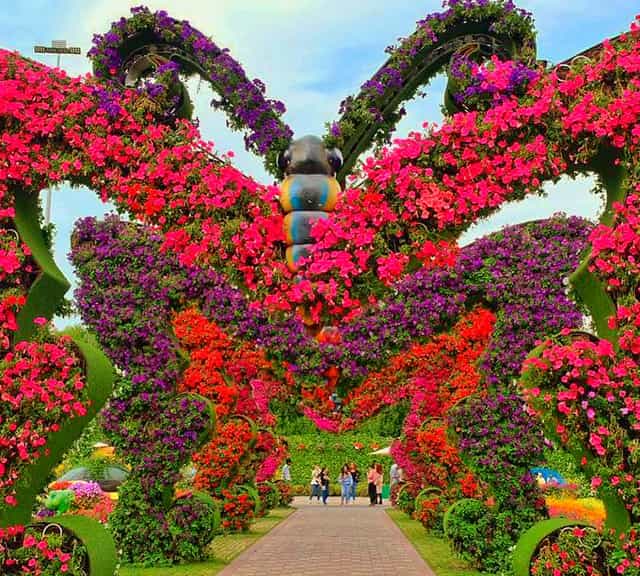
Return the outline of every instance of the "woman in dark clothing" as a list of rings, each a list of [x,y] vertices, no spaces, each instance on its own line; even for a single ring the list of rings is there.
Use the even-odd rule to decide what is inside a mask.
[[[370,500],[370,506],[374,506],[377,501],[377,492],[376,485],[377,473],[374,462],[369,468],[367,475],[368,489],[368,493]]]
[[[323,467],[320,473],[320,479],[322,499],[324,505],[327,505],[327,501],[329,493],[329,476],[327,468]]]

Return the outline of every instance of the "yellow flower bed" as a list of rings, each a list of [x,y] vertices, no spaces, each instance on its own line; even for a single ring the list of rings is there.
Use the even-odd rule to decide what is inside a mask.
[[[604,506],[601,500],[594,498],[561,498],[549,496],[545,499],[548,510],[551,517],[556,517],[560,516],[588,522],[599,528],[603,526],[606,514]]]

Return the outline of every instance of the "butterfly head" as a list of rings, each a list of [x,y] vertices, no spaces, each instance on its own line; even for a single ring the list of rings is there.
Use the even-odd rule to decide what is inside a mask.
[[[288,149],[281,153],[278,159],[278,165],[283,174],[322,174],[333,177],[342,165],[342,153],[336,148],[326,149],[322,140],[318,137],[309,135],[293,141],[290,145]]]

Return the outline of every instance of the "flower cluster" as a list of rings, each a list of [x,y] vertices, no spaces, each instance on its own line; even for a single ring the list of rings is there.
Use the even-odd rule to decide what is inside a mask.
[[[0,350],[7,350],[10,346],[11,333],[17,330],[17,321],[16,314],[26,301],[26,295],[27,289],[33,281],[36,268],[31,260],[29,247],[24,243],[19,241],[17,232],[10,228],[10,221],[8,217],[15,215],[13,209],[7,209],[4,215],[0,209],[0,222],[3,226],[0,231]]]
[[[169,527],[169,532],[172,536],[172,547],[171,554],[174,559],[190,562],[203,561],[209,557],[208,547],[215,534],[219,530],[218,515],[218,506],[215,501],[201,494],[195,493],[177,497],[167,515],[167,520]]]
[[[543,448],[542,430],[535,420],[526,410],[523,400],[517,394],[497,392],[473,396],[452,409],[449,414],[450,427],[458,437],[458,446],[461,458],[489,488],[494,505],[484,513],[492,534],[479,557],[467,549],[477,565],[491,571],[509,564],[510,548],[516,543],[521,533],[545,515],[544,500],[529,469],[541,460]]]
[[[178,68],[186,74],[197,73],[210,82],[222,99],[217,105],[229,115],[231,128],[246,129],[250,132],[245,138],[246,148],[268,158],[266,164],[272,173],[277,173],[276,158],[278,152],[286,147],[292,135],[291,129],[279,119],[286,107],[280,101],[265,99],[265,86],[259,79],[249,80],[241,65],[230,56],[228,49],[220,49],[214,42],[192,26],[189,22],[176,20],[163,11],[151,12],[145,7],[132,8],[132,16],[115,21],[107,33],[94,36],[92,47],[88,55],[93,59],[95,75],[124,85],[127,70],[123,65],[139,38],[145,38],[149,44],[161,45],[168,53],[168,61],[157,68],[154,82],[146,82],[145,92],[154,99],[176,83]],[[168,71],[171,76],[168,81],[160,77]]]
[[[602,564],[602,550],[601,545],[602,539],[599,533],[592,528],[575,527],[564,529],[558,534],[543,543],[531,567],[531,575],[536,576],[554,576],[564,574],[571,574],[577,576],[604,576],[610,572]]]
[[[594,498],[586,498],[580,499],[573,497],[565,497],[545,496],[545,502],[550,517],[562,517],[569,518],[586,522],[602,530],[606,513],[602,501]]]
[[[441,530],[441,521],[448,507],[448,502],[444,500],[439,496],[434,495],[426,498],[419,498],[416,504],[416,508],[413,515],[415,519],[419,521],[427,530]]]
[[[415,32],[410,36],[401,40],[398,46],[386,48],[390,57],[371,79],[365,82],[357,96],[346,98],[340,105],[341,120],[331,124],[329,133],[325,138],[329,145],[335,145],[350,153],[358,145],[357,155],[369,146],[370,141],[356,142],[363,125],[377,125],[371,140],[377,143],[386,142],[403,112],[396,98],[398,93],[403,95],[403,101],[411,99],[418,89],[414,82],[416,66],[424,67],[424,60],[436,49],[446,47],[450,39],[466,32],[472,26],[485,28],[485,32],[495,37],[499,43],[510,43],[515,55],[529,60],[534,54],[535,48],[534,40],[535,34],[530,13],[516,8],[511,1],[489,2],[485,0],[462,1],[456,0],[446,0],[442,3],[445,10],[428,15],[419,21]],[[421,83],[426,84],[432,76],[442,69],[446,61],[437,59],[432,64],[426,74],[422,71]],[[387,104],[395,98],[397,106],[391,110]]]
[[[81,281],[77,294],[79,311],[86,325],[92,328],[106,353],[122,372],[114,395],[103,412],[103,427],[132,470],[125,489],[121,490],[118,509],[111,515],[110,524],[125,559],[156,561],[160,558],[179,560],[170,549],[172,541],[167,538],[169,524],[153,520],[166,515],[165,493],[180,478],[180,470],[212,427],[212,417],[206,399],[193,395],[178,395],[177,385],[181,372],[181,361],[177,342],[170,330],[172,309],[183,296],[185,285],[177,260],[158,250],[158,237],[136,225],[128,225],[113,216],[101,223],[92,218],[79,221],[74,231],[72,257]]]
[[[179,560],[171,534],[176,526],[212,525],[209,507],[186,508],[173,525],[165,504],[180,469],[210,430],[210,415],[205,398],[177,393],[184,365],[172,328],[173,313],[196,306],[206,320],[229,329],[228,335],[276,352],[272,365],[287,384],[324,382],[332,365],[351,384],[417,342],[453,325],[460,314],[481,299],[496,308],[498,318],[483,368],[495,388],[511,379],[534,338],[579,321],[579,309],[562,297],[560,279],[576,266],[587,225],[576,225],[574,235],[556,244],[532,235],[540,262],[528,254],[519,266],[506,262],[497,245],[478,245],[463,255],[448,241],[472,222],[511,200],[542,191],[542,182],[601,164],[624,175],[617,194],[630,196],[614,220],[595,231],[592,270],[607,282],[618,309],[609,326],[620,338],[609,347],[599,342],[549,345],[531,365],[556,394],[538,410],[554,417],[559,438],[584,446],[593,458],[594,486],[605,484],[624,500],[633,518],[637,519],[636,439],[637,413],[638,303],[636,289],[638,153],[640,24],[635,23],[629,33],[603,45],[600,53],[575,65],[567,75],[543,74],[527,83],[523,94],[504,95],[487,110],[456,114],[440,128],[410,135],[364,163],[360,187],[347,190],[331,218],[314,226],[316,242],[298,278],[287,270],[282,253],[283,228],[274,189],[260,186],[225,162],[217,162],[191,122],[168,123],[136,90],[124,90],[118,99],[96,80],[71,78],[0,50],[0,106],[3,131],[0,155],[0,280],[0,344],[6,349],[35,271],[28,250],[12,232],[14,189],[30,194],[63,180],[91,187],[139,220],[157,226],[157,234],[112,220],[103,225],[84,220],[76,234],[73,257],[84,283],[79,294],[81,313],[123,375],[105,416],[105,425],[133,469],[111,521],[125,560]],[[537,494],[526,471],[542,442],[517,396],[494,392],[457,410],[453,424],[464,431],[460,453],[473,461],[477,476],[491,486],[497,503],[486,521],[491,522],[494,569],[521,529],[539,516]],[[346,102],[345,121],[333,127],[334,136],[349,141],[360,121],[377,122],[389,91],[406,94],[414,60],[429,52],[440,36],[468,23],[487,25],[494,33],[532,49],[531,21],[508,2],[454,1],[443,15],[427,18],[364,89],[361,100]],[[229,58],[185,23],[141,9],[100,38],[99,65],[120,74],[119,49],[127,45],[126,35],[151,32],[171,46],[184,42],[195,57],[209,58],[213,84],[232,78],[228,106],[240,123],[267,134],[247,143],[265,151],[276,140],[270,107],[256,95],[260,84],[243,87],[244,76]],[[317,318],[343,322],[341,343],[314,343],[293,315],[298,306],[307,306]],[[29,374],[46,343],[19,343],[5,356],[7,386]],[[214,394],[229,394],[235,410],[263,412],[271,392],[260,377],[257,386],[219,387]],[[23,390],[46,399],[34,411],[49,409],[63,420],[82,407],[69,398],[70,410],[57,412],[56,393],[31,378]],[[247,469],[256,470],[275,449],[272,434],[256,434],[256,459]],[[415,419],[431,414],[433,399],[416,393],[412,398]],[[434,246],[443,248],[442,266],[412,272],[423,262],[433,262]],[[442,448],[440,432],[426,427],[422,447],[429,441]],[[560,256],[542,281],[538,274],[554,249]],[[199,369],[218,353],[205,343]],[[504,82],[509,67],[495,64],[495,82]],[[617,553],[633,554],[634,544],[618,544]],[[174,84],[174,66],[158,70]],[[615,569],[632,574],[631,565],[621,562]],[[264,360],[256,349],[243,349],[258,361]],[[22,403],[22,384],[10,396]],[[206,537],[184,538],[200,547]],[[250,109],[240,113],[236,104],[244,101]],[[393,109],[380,127],[396,117]],[[206,385],[196,374],[192,383]],[[25,453],[15,444],[17,459]],[[449,451],[440,451],[450,465]]]
[[[204,446],[194,457],[194,462],[197,468],[195,486],[210,493],[217,493],[221,487],[233,486],[252,480],[246,476],[252,473],[248,465],[257,440],[257,433],[254,426],[244,420],[233,420],[217,426],[217,434],[215,440]]]
[[[191,308],[176,314],[173,321],[174,332],[180,343],[190,356],[190,364],[184,372],[179,387],[180,392],[196,393],[214,402],[219,425],[217,436],[193,457],[198,469],[196,484],[214,494],[221,485],[227,487],[252,481],[257,474],[262,482],[271,478],[285,455],[281,445],[269,431],[256,432],[253,422],[263,427],[274,426],[275,418],[270,409],[270,401],[283,395],[284,389],[273,375],[271,363],[267,361],[264,354],[248,343],[237,344],[214,323],[209,320],[196,310]],[[240,416],[249,420],[229,422],[229,418]]]
[[[261,425],[268,426],[275,424],[274,416],[269,412],[269,403],[281,390],[273,375],[271,366],[264,353],[247,343],[235,344],[216,323],[210,321],[195,309],[187,309],[175,315],[173,322],[174,332],[184,350],[189,353],[190,363],[184,372],[179,387],[179,391],[197,393],[211,400],[215,405],[218,418],[224,419],[232,415],[243,415],[251,418]]]
[[[400,266],[405,261],[404,273],[411,271],[411,262],[401,256],[438,237],[438,232],[447,237],[457,234],[478,218],[493,212],[506,201],[542,192],[543,183],[569,171],[591,169],[593,160],[600,152],[603,137],[612,144],[614,158],[602,159],[602,163],[615,163],[634,175],[637,144],[634,128],[640,113],[640,97],[633,79],[637,77],[635,62],[639,48],[635,23],[630,34],[621,36],[616,42],[604,42],[602,52],[576,65],[565,77],[547,73],[529,84],[521,97],[513,95],[484,112],[474,111],[455,115],[440,128],[425,126],[425,131],[413,133],[366,161],[359,175],[360,187],[345,191],[344,205],[339,205],[330,219],[316,225],[317,241],[312,250],[305,275],[311,283],[337,281],[331,301],[344,308],[356,309],[364,304],[369,293],[377,297],[383,288],[376,271],[376,263],[382,255],[387,269],[390,255],[395,254],[394,273],[398,275]],[[340,286],[338,278],[348,278],[350,282],[346,288]],[[635,175],[624,187],[633,186]]]
[[[640,182],[632,194],[627,197],[624,204],[618,203],[614,206],[616,218],[616,224],[615,228],[605,224],[601,224],[593,230],[590,239],[592,244],[591,267],[606,282],[609,289],[620,294],[636,289],[636,279],[640,271]]]
[[[52,532],[44,536],[35,529],[25,529],[21,527],[11,527],[7,529],[0,528],[0,568],[3,574],[17,574],[39,576],[56,576],[63,574],[70,576],[80,576],[86,573],[84,563],[84,546],[78,546],[68,547],[64,537]]]
[[[280,502],[280,494],[275,484],[268,482],[258,482],[257,487],[261,502],[260,515],[266,515],[271,510],[278,506]]]
[[[2,452],[0,459],[0,498],[5,506],[17,506],[16,490],[20,483],[31,480],[23,477],[24,469],[46,453],[49,436],[60,429],[60,424],[69,419],[85,415],[88,403],[81,361],[70,339],[63,337],[53,342],[22,341],[0,359],[0,387],[3,402],[0,406],[0,445]]]
[[[459,481],[466,472],[459,459],[456,448],[447,441],[445,418],[449,408],[478,389],[481,380],[475,364],[484,351],[492,331],[494,316],[489,311],[479,309],[463,317],[449,333],[438,336],[424,345],[414,345],[407,351],[391,359],[387,368],[372,374],[347,398],[346,407],[352,409],[350,424],[372,415],[384,407],[405,400],[411,404],[403,426],[403,437],[392,444],[392,457],[403,469],[407,480],[421,488],[435,487],[448,493],[440,497],[443,502],[454,499],[461,494]]]
[[[395,285],[394,292],[341,329],[341,345],[329,358],[341,369],[343,378],[348,377],[356,380],[366,375],[367,371],[388,365],[393,356],[406,350],[413,342],[425,340],[449,326],[471,304],[479,301],[496,310],[497,316],[494,332],[483,360],[483,370],[491,385],[507,384],[519,374],[521,363],[538,339],[567,327],[579,327],[582,321],[580,310],[565,293],[564,279],[577,267],[586,244],[591,225],[583,219],[558,215],[548,220],[509,227],[483,238],[460,250],[454,267],[420,270]],[[302,359],[314,349],[307,346],[301,353]],[[331,354],[331,346],[326,346],[326,354]]]
[[[578,335],[568,341],[547,342],[540,355],[527,360],[524,375],[525,394],[531,406],[540,413],[550,432],[575,455],[584,453],[581,464],[586,467],[592,478],[592,487],[611,492],[620,497],[633,517],[640,517],[637,494],[640,486],[640,472],[635,454],[637,450],[635,436],[640,426],[640,404],[637,393],[639,384],[636,360],[626,355],[617,358],[610,341],[584,338]]]
[[[102,523],[106,523],[110,514],[112,513],[115,507],[115,502],[107,493],[103,492],[98,483],[81,481],[75,482],[64,482],[56,482],[50,486],[51,491],[65,490],[69,490],[73,493],[73,497],[70,503],[70,513],[90,517]],[[54,515],[54,511],[46,507],[37,512],[37,517],[46,517]]]
[[[91,187],[104,198],[111,198],[135,218],[162,227],[166,247],[176,252],[180,261],[187,265],[213,258],[209,263],[227,276],[229,281],[256,291],[260,298],[289,285],[293,277],[283,259],[283,218],[276,200],[277,190],[258,185],[225,162],[217,161],[212,155],[212,145],[201,140],[195,126],[186,120],[170,125],[162,124],[153,113],[139,109],[140,96],[134,91],[126,91],[119,97],[117,110],[105,110],[96,80],[73,79],[2,50],[0,57],[1,101],[5,125],[17,127],[5,134],[5,145],[0,153],[0,213],[4,219],[13,215],[11,190],[16,187],[32,195],[44,187],[68,180]],[[286,302],[286,296],[278,296],[277,302]]]
[[[163,227],[166,245],[176,251],[184,264],[207,260],[234,284],[248,287],[266,306],[290,313],[296,304],[313,304],[318,315],[348,316],[389,290],[384,284],[408,272],[415,263],[411,256],[433,245],[436,232],[456,233],[478,217],[498,208],[504,201],[540,191],[544,180],[554,178],[572,166],[583,166],[597,153],[599,138],[614,129],[617,148],[625,147],[635,119],[633,98],[607,91],[597,105],[589,102],[589,94],[600,89],[611,68],[632,74],[634,42],[630,39],[606,46],[605,57],[585,66],[588,83],[571,74],[561,82],[552,74],[532,83],[520,101],[513,97],[481,115],[476,112],[457,115],[441,128],[410,136],[366,163],[363,171],[364,185],[347,191],[329,222],[317,223],[319,239],[311,252],[302,280],[295,283],[282,258],[282,217],[274,200],[275,190],[263,189],[228,166],[211,163],[206,143],[200,142],[193,126],[181,121],[172,129],[158,123],[151,129],[145,124],[154,118],[135,116],[135,93],[124,93],[119,116],[110,119],[99,109],[91,85],[49,74],[10,55],[3,55],[6,70],[11,65],[14,82],[6,93],[7,109],[13,111],[18,101],[26,112],[15,117],[24,128],[19,141],[32,141],[40,125],[31,118],[43,114],[55,119],[45,128],[61,131],[68,146],[59,161],[48,160],[43,164],[30,156],[29,147],[10,146],[8,161],[17,180],[29,180],[32,186],[65,178],[88,183],[138,216]],[[576,135],[583,132],[585,109],[594,121],[589,123],[579,151],[573,151]],[[59,114],[57,104],[75,97],[79,103]],[[35,85],[48,84],[56,96],[35,91]],[[620,110],[624,103],[624,116],[612,123],[609,111]],[[544,138],[550,124],[559,128],[554,139]],[[130,160],[143,168],[133,172],[123,169]],[[182,213],[186,205],[196,217],[188,218]],[[175,170],[178,165],[189,166],[189,171]],[[96,157],[101,170],[92,167]]]
[[[501,61],[494,55],[489,61],[482,64],[478,64],[468,57],[461,54],[453,58],[450,68],[450,78],[455,81],[456,90],[453,95],[456,104],[462,105],[466,108],[481,109],[485,110],[508,99],[513,95],[523,95],[529,83],[533,82],[539,78],[539,72],[528,67],[525,63],[517,61]]]
[[[241,490],[237,491],[223,490],[222,495],[224,499],[222,510],[222,529],[229,532],[238,532],[247,531],[251,522],[254,517],[255,503],[247,492]]]

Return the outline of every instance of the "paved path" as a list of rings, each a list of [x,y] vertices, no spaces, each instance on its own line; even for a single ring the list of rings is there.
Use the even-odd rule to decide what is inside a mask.
[[[294,505],[298,510],[261,539],[220,572],[218,576],[436,576],[430,569],[386,513],[383,507],[368,507],[363,497],[360,504],[341,507],[334,501],[325,507],[316,503],[309,504],[307,498],[296,498]]]

